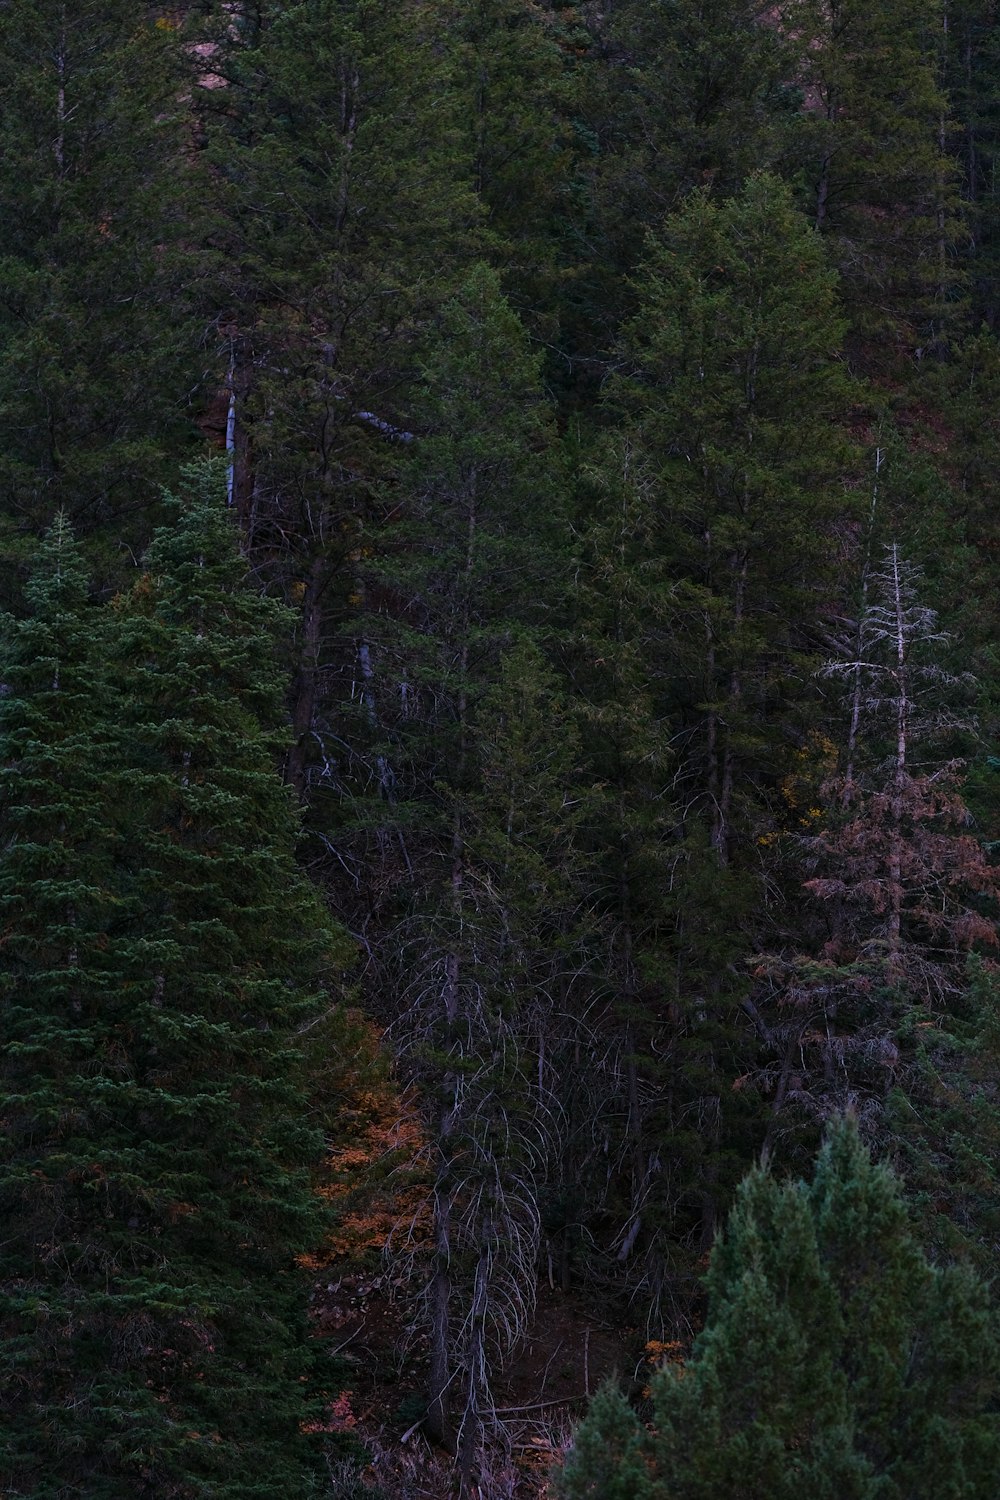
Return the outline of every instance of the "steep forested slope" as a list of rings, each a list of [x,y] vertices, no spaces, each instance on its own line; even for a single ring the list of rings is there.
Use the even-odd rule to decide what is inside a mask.
[[[668,0],[469,0],[262,0],[167,7],[9,0],[0,13],[0,537],[5,558],[0,899],[3,903],[5,1327],[11,1358],[1,1473],[11,1495],[386,1493],[537,1493],[543,1481],[525,1454],[552,1447],[612,1365],[640,1396],[658,1351],[682,1358],[706,1311],[701,1275],[740,1181],[764,1150],[778,1179],[810,1162],[828,1120],[852,1111],[868,1146],[900,1169],[928,1254],[995,1275],[997,764],[998,407],[996,154],[1000,143],[998,20],[992,0]],[[114,1433],[105,1468],[87,1455]]]

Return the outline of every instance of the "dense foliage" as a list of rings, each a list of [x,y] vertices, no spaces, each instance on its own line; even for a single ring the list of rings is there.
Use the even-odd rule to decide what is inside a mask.
[[[998,1446],[996,1328],[986,1286],[963,1268],[931,1266],[917,1244],[898,1183],[884,1167],[873,1166],[850,1121],[832,1128],[810,1183],[777,1180],[759,1168],[742,1183],[725,1231],[716,1242],[707,1279],[709,1302],[707,1321],[685,1366],[669,1365],[655,1378],[653,1430],[647,1431],[613,1388],[602,1392],[583,1425],[559,1486],[565,1500],[644,1500],[824,1496],[869,1500],[881,1497],[947,1496],[965,1500],[992,1495]]]
[[[982,1294],[956,1265],[997,1276],[997,1177],[998,597],[1000,17],[992,0],[615,0],[198,1],[174,7],[8,0],[0,11],[0,598],[0,1002],[3,1017],[2,1482],[11,1496],[336,1494],[345,1415],[294,1264],[324,1239],[324,1149],[362,1129],[346,1005],[362,1009],[419,1143],[419,1179],[390,1236],[414,1412],[465,1494],[500,1492],[510,1447],[497,1390],[538,1326],[538,1288],[661,1343],[688,1342],[705,1317],[705,1258],[734,1210],[708,1279],[709,1321],[683,1378],[658,1381],[658,1429],[678,1434],[669,1462],[610,1389],[598,1399],[568,1473],[605,1462],[593,1494],[732,1494],[770,1451],[801,1458],[758,1482],[866,1495],[897,1472],[861,1429],[951,1420],[949,1374],[904,1416],[892,1388],[910,1346],[978,1357]],[[886,1273],[898,1341],[864,1328],[852,1360],[873,1391],[862,1416],[844,1404],[848,1307],[829,1269],[852,1184],[867,1184]],[[922,1466],[941,1494],[974,1495],[991,1444],[974,1404]],[[717,1416],[757,1400],[725,1352],[753,1317],[765,1375],[760,1440]],[[811,1189],[788,1184],[846,1112],[901,1187],[836,1128]],[[806,1444],[795,1405],[815,1377],[826,1415]],[[765,1302],[740,1301],[744,1270]]]

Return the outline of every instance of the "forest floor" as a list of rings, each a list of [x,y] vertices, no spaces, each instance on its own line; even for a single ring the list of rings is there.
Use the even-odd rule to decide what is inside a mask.
[[[427,1372],[423,1340],[406,1336],[413,1301],[388,1268],[377,1272],[345,1269],[336,1279],[317,1282],[313,1303],[313,1327],[345,1366],[345,1388],[330,1399],[331,1430],[351,1433],[364,1447],[371,1461],[364,1473],[382,1500],[442,1500],[450,1492],[452,1459],[430,1444],[419,1425]],[[539,1500],[548,1495],[550,1472],[566,1449],[573,1423],[583,1414],[587,1398],[610,1374],[632,1376],[634,1331],[618,1331],[595,1315],[592,1298],[543,1287],[539,1292],[533,1323],[518,1353],[493,1385],[498,1425],[489,1448],[493,1478],[482,1500]]]

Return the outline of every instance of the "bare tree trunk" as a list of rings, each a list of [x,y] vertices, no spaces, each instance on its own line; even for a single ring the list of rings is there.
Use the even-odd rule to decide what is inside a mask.
[[[452,1151],[460,1104],[461,1080],[456,1072],[448,1071],[443,1082],[445,1099],[438,1130],[438,1168],[434,1199],[435,1266],[430,1289],[430,1398],[427,1427],[432,1438],[454,1453],[455,1437],[448,1396],[453,1351],[452,1332],[452,1216],[455,1208]],[[442,1003],[446,1051],[459,1047],[458,1029],[461,1016],[461,956],[457,947],[465,896],[465,854],[461,815],[457,806],[453,815],[451,849],[451,913],[454,926],[452,949],[446,955]],[[468,751],[468,701],[466,683],[469,660],[469,631],[471,627],[471,591],[477,535],[476,478],[473,473],[469,483],[469,504],[464,572],[466,587],[460,622],[460,685],[456,707],[459,729],[456,783],[462,785]],[[470,1418],[467,1412],[461,1429],[464,1443],[479,1442],[478,1433],[466,1433]]]
[[[907,758],[907,744],[910,708],[908,699],[906,623],[898,547],[894,542],[891,549],[891,562],[896,631],[896,747],[891,815],[889,858],[889,909],[888,940],[890,972],[898,971],[901,955],[902,865],[903,847],[903,813]]]
[[[442,1080],[442,1109],[438,1129],[437,1151],[438,1165],[434,1196],[434,1268],[429,1289],[429,1336],[430,1354],[428,1410],[425,1425],[430,1438],[451,1453],[455,1453],[455,1437],[448,1396],[451,1378],[452,1331],[451,1326],[452,1288],[452,1225],[454,1185],[452,1171],[451,1148],[458,1102],[459,1079],[450,1071]]]
[[[487,1364],[486,1323],[494,1250],[494,1222],[492,1213],[488,1209],[483,1215],[469,1320],[466,1361],[465,1402],[458,1447],[459,1494],[463,1496],[475,1494],[474,1484],[479,1469],[487,1400]]]
[[[885,450],[876,446],[875,455],[875,475],[873,481],[865,556],[862,567],[860,597],[855,644],[855,663],[853,677],[850,720],[847,747],[846,784],[849,788],[854,780],[856,751],[862,711],[863,633],[864,621],[868,605],[869,581],[879,490],[879,477]]]

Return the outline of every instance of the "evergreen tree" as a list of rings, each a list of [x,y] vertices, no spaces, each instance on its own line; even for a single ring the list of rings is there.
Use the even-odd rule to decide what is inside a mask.
[[[957,162],[963,213],[963,233],[958,245],[968,277],[973,329],[982,322],[995,331],[997,324],[997,263],[998,243],[997,158],[1000,147],[1000,48],[995,0],[948,0],[941,13],[943,42],[939,82],[948,99],[953,128],[946,135],[946,147]]]
[[[699,188],[723,198],[738,191],[754,169],[775,168],[788,152],[787,138],[797,124],[798,92],[786,82],[794,75],[794,57],[778,28],[763,19],[766,8],[756,0],[677,0],[651,6],[640,0],[628,0],[603,9],[580,7],[586,26],[575,89],[578,163],[569,204],[571,272],[562,297],[563,344],[570,372],[554,366],[554,377],[589,396],[588,382],[612,365],[622,323],[636,305],[629,279],[643,256],[644,232],[659,229],[666,215],[677,211],[687,194]]]
[[[455,51],[454,63],[464,142],[471,168],[471,182],[486,216],[487,234],[507,294],[531,330],[541,327],[550,338],[554,332],[555,290],[562,272],[557,259],[564,237],[573,162],[570,112],[573,105],[571,60],[565,19],[555,7],[526,0],[465,0],[449,18],[448,34]]]
[[[734,908],[720,909],[724,897],[715,881],[710,904],[679,892],[677,773],[673,687],[677,656],[676,597],[670,494],[635,434],[612,434],[581,466],[571,604],[574,637],[567,653],[590,785],[582,806],[581,846],[588,850],[589,898],[599,922],[591,967],[590,1040],[583,1087],[583,1125],[599,1149],[578,1176],[589,1243],[607,1258],[602,1271],[648,1301],[650,1319],[669,1317],[698,1252],[709,1175],[719,1174],[718,1133],[705,1128],[719,1099],[708,1036],[715,1019],[687,1014],[678,977],[678,940],[699,928],[701,909],[716,926],[715,943],[702,957],[723,968],[740,936]],[[597,1062],[611,1060],[604,1077]]]
[[[461,137],[448,53],[427,30],[424,7],[324,0],[318,4],[265,4],[247,10],[235,26],[223,5],[213,65],[226,87],[203,90],[200,105],[220,183],[222,278],[220,293],[230,343],[230,435],[234,458],[233,495],[254,561],[298,608],[290,779],[301,796],[321,778],[337,733],[329,721],[331,675],[322,668],[326,644],[358,609],[358,564],[378,526],[380,480],[395,473],[414,436],[415,357],[420,334],[446,297],[475,237],[478,214]]]
[[[652,1493],[652,1478],[644,1451],[645,1432],[636,1415],[614,1383],[608,1383],[596,1395],[589,1408],[586,1421],[578,1428],[559,1481],[559,1493],[563,1500],[648,1500]]]
[[[945,36],[942,0],[889,0],[874,7],[855,0],[799,0],[785,8],[785,23],[799,39],[801,77],[811,129],[805,134],[803,172],[816,225],[830,242],[831,257],[842,276],[844,300],[867,360],[882,368],[890,350],[922,353],[942,345],[951,333],[948,305],[957,291],[953,249],[957,231],[955,166],[947,148],[951,131],[947,101],[938,83],[941,49]]]
[[[984,1285],[962,1270],[933,1268],[914,1239],[898,1183],[887,1168],[872,1164],[852,1123],[835,1124],[817,1162],[813,1183],[779,1183],[764,1170],[753,1171],[742,1186],[725,1233],[715,1245],[707,1280],[709,1303],[706,1323],[685,1366],[661,1371],[654,1391],[655,1427],[642,1440],[651,1496],[674,1500],[743,1500],[800,1495],[896,1500],[920,1496],[966,1500],[991,1494],[999,1433],[994,1409],[998,1376],[993,1317]],[[566,1496],[603,1493],[586,1487],[585,1459],[578,1456],[567,1465]],[[636,1446],[635,1433],[621,1445],[630,1462]]]
[[[969,1261],[982,1276],[995,1277],[1000,1236],[999,1196],[996,1174],[1000,1120],[996,1106],[997,1079],[1000,1075],[1000,1034],[996,964],[975,956],[970,963],[962,993],[951,998],[947,1013],[906,1018],[900,1030],[900,1049],[910,1066],[887,1100],[886,1125],[890,1146],[906,1177],[907,1194],[928,1244],[943,1259]]]
[[[743,1026],[743,961],[762,913],[767,851],[787,814],[780,788],[792,756],[808,737],[812,712],[805,687],[823,610],[832,588],[830,557],[835,524],[851,506],[843,484],[853,459],[843,431],[854,392],[837,357],[843,326],[837,309],[835,275],[825,267],[822,245],[791,204],[787,188],[764,174],[722,208],[698,193],[649,245],[647,265],[636,283],[642,310],[627,332],[634,376],[617,391],[616,403],[661,491],[655,548],[662,557],[661,608],[669,615],[671,648],[661,667],[664,712],[678,753],[672,779],[675,806],[673,897],[676,907],[671,984],[688,1033],[689,1064],[702,1078],[699,1128],[707,1160],[702,1192],[704,1249],[712,1243],[719,1195],[712,1180],[720,1162],[722,1101],[733,1093],[721,1069],[721,1049]]]
[[[186,500],[149,550],[149,575],[88,633],[79,570],[67,615],[67,672],[4,701],[7,743],[28,759],[8,772],[6,898],[17,924],[4,969],[8,1012],[22,1036],[6,1063],[6,1093],[19,1102],[6,1141],[2,1187],[10,1229],[4,1247],[6,1355],[13,1401],[7,1413],[5,1479],[13,1492],[57,1497],[84,1484],[91,1495],[257,1495],[308,1492],[311,1460],[302,1434],[309,1362],[294,1254],[315,1242],[322,1222],[310,1179],[321,1145],[309,1109],[297,1031],[323,1009],[322,987],[343,963],[346,947],[294,865],[295,818],[273,766],[281,715],[273,636],[281,616],[250,588],[219,493],[219,474],[210,469],[190,472]],[[40,866],[37,850],[53,825],[53,789],[62,793],[71,730],[80,744],[85,711],[91,717],[80,788],[66,803],[66,833]],[[17,633],[15,665],[58,623],[43,612]],[[90,692],[101,655],[112,671]],[[38,659],[50,673],[55,643],[46,643]]]
[[[122,567],[122,541],[141,546],[149,537],[149,503],[170,464],[196,436],[188,411],[207,362],[194,304],[203,258],[191,248],[198,242],[205,188],[189,145],[183,98],[189,86],[186,58],[170,25],[139,16],[128,0],[15,2],[0,9],[0,392],[0,550],[8,559],[25,557],[34,537],[56,510],[64,507],[80,535],[101,533],[105,567],[114,573]]]

